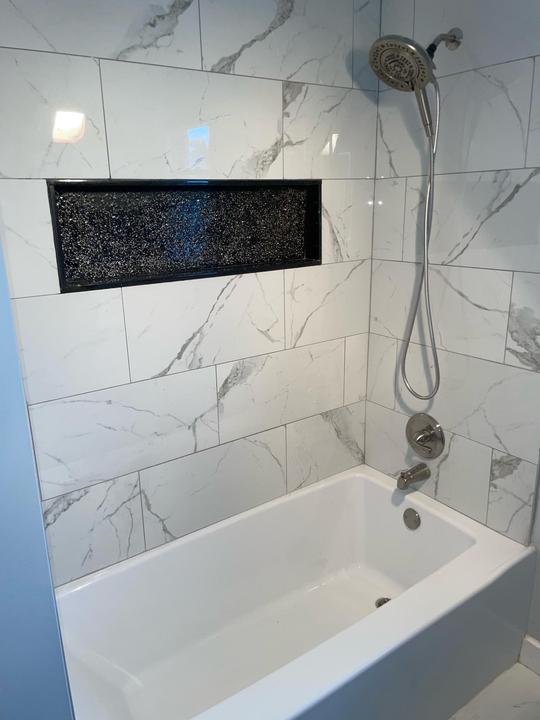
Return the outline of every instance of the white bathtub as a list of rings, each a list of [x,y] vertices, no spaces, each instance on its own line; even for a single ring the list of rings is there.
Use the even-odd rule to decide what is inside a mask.
[[[77,720],[282,720],[290,718],[346,720],[444,720],[517,658],[526,625],[535,554],[415,491],[406,495],[394,490],[394,481],[364,465],[220,523],[63,588],[58,593],[58,603]],[[407,506],[416,509],[422,518],[419,530],[406,529],[401,515]],[[376,610],[374,602],[381,595],[393,600]]]

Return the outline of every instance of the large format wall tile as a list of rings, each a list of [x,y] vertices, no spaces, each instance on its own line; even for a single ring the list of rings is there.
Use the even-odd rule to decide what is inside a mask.
[[[437,176],[432,236],[430,246],[430,261],[437,263],[510,270],[540,271],[540,205],[538,201],[540,190],[540,170],[504,170],[492,172]],[[423,235],[424,181],[420,178],[408,178],[405,221],[404,260],[420,260],[422,256]]]
[[[83,55],[88,55],[125,60],[138,60],[158,64],[197,68],[201,67],[198,11],[197,0],[167,0],[163,5],[157,5],[147,0],[94,0],[90,3],[74,0],[54,0],[44,3],[39,0],[14,0],[2,4],[2,23],[0,27],[0,45]]]
[[[348,469],[364,462],[365,402],[360,402],[355,404],[327,411],[318,415],[287,425],[287,491],[294,490]]]
[[[366,388],[369,334],[366,333],[345,338],[345,376],[344,403],[347,405],[366,399]]]
[[[367,399],[389,408],[395,408],[395,382],[397,343],[395,339],[370,333],[367,384]]]
[[[354,33],[353,54],[353,78],[354,86],[359,88],[377,90],[377,79],[370,67],[368,57],[370,47],[379,34],[381,3],[376,0],[354,0],[354,12],[353,29]]]
[[[415,18],[414,31],[416,40],[426,47],[438,34],[456,26],[460,27],[464,33],[463,43],[458,50],[450,52],[442,45],[436,56],[438,74],[446,74],[491,65],[538,54],[540,47],[537,30],[540,23],[540,7],[537,0],[521,0],[508,4],[499,0],[454,0],[450,3],[445,0],[415,0]]]
[[[436,170],[440,173],[520,167],[524,166],[532,79],[533,61],[528,59],[450,76],[440,80],[442,110]],[[411,93],[385,92],[380,95],[379,108],[379,135],[377,172],[380,177],[426,174],[427,169],[427,143],[414,97]],[[498,122],[492,122],[495,115]]]
[[[400,378],[396,409],[408,414],[412,411],[426,411],[435,416],[445,429],[507,453],[536,463],[538,459],[540,431],[540,415],[538,411],[540,400],[540,374],[488,361],[439,350],[441,373],[441,385],[437,396],[430,402],[415,400],[405,388]],[[412,344],[407,364],[409,379],[420,392],[424,393],[428,387],[432,387],[432,363],[429,349]],[[426,383],[426,374],[431,377]]]
[[[218,441],[215,399],[215,373],[213,367],[165,377],[32,406],[30,410],[38,467],[43,497],[47,498],[166,461],[215,445]]]
[[[530,120],[527,153],[527,166],[540,166],[540,57],[535,57],[535,68]]]
[[[284,345],[283,273],[279,271],[256,274],[250,274],[130,287],[123,289],[130,363],[133,380],[164,375],[283,349]]]
[[[285,428],[281,427],[154,467],[141,472],[141,485],[146,542],[149,549],[157,546],[283,495],[286,491],[285,464]]]
[[[59,288],[57,268],[46,185],[42,180],[0,180],[0,235],[5,257],[11,297],[19,297],[59,293]]]
[[[176,178],[190,177],[213,178],[278,178],[282,176],[281,146],[281,82],[240,77],[228,77],[217,74],[116,62],[104,61],[102,67],[105,107],[112,177]]]
[[[373,203],[373,180],[324,180],[322,184],[322,220],[323,224],[322,241],[322,263],[329,263],[368,258],[371,254]]]
[[[101,98],[99,64],[93,59],[32,52],[0,49],[0,74],[2,78],[2,101],[0,107],[0,177],[71,177],[82,178],[105,177],[109,175]],[[53,131],[58,111],[83,113],[85,117],[84,134],[77,143],[61,143],[53,141]]]
[[[540,275],[520,273],[515,273],[512,290],[512,298],[508,330],[505,361],[508,364],[540,372]]]
[[[402,260],[403,232],[405,204],[406,182],[405,178],[389,178],[387,179],[377,179],[375,185],[373,241],[373,258],[382,259]]]
[[[121,293],[119,289],[90,292],[25,298],[14,301],[14,308],[27,400],[31,404],[130,382],[126,347]]]
[[[220,72],[334,85],[351,86],[350,56],[352,44],[352,0],[334,0],[331,4],[324,0],[302,0],[298,2],[276,2],[272,0],[200,0],[204,69]]]
[[[415,0],[383,0],[381,11],[381,35],[392,34],[398,34],[413,38],[414,26],[414,8]]]
[[[365,261],[341,263],[285,271],[285,301],[286,341],[287,347],[294,347],[369,331],[370,262]]]
[[[492,528],[523,544],[528,544],[532,527],[537,469],[536,465],[504,453],[493,451],[487,519],[487,524]]]
[[[512,276],[511,272],[451,267],[430,267],[430,290],[436,342],[440,348],[503,362],[504,358]],[[387,261],[373,261],[373,285],[371,311],[371,330],[376,333],[404,339],[409,322],[413,298],[420,280],[421,266],[410,263]],[[429,343],[429,337],[422,295],[420,320],[415,321],[412,341]]]
[[[309,416],[340,406],[343,402],[344,340],[337,340],[243,360],[217,366],[220,438],[224,442]]]
[[[54,581],[56,586],[130,557],[145,550],[138,473],[134,474],[71,492],[43,503],[44,520]]]
[[[371,466],[395,477],[404,469],[420,462],[427,462],[431,471],[430,479],[415,487],[428,495],[481,522],[485,522],[488,500],[491,459],[491,448],[445,431],[446,446],[440,457],[433,461],[428,461],[417,456],[408,445],[405,432],[408,416],[368,402],[366,409],[366,462]]]
[[[284,167],[285,177],[360,178],[372,177],[374,172],[375,146],[372,139],[375,131],[376,111],[376,93],[286,82],[283,88],[283,123]]]

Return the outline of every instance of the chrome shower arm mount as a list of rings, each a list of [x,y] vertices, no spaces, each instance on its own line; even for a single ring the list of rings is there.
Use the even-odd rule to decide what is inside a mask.
[[[459,48],[463,39],[463,33],[461,29],[456,27],[451,29],[446,33],[442,33],[436,36],[436,37],[425,50],[432,60],[436,51],[441,42],[445,42],[447,49],[452,50]]]

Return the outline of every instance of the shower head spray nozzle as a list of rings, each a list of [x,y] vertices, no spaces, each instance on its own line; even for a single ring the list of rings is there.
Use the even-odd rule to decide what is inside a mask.
[[[370,50],[369,57],[370,64],[377,77],[392,88],[402,91],[408,91],[421,90],[434,79],[433,73],[434,65],[431,58],[423,47],[411,39],[397,35],[388,35],[379,38],[374,42]]]

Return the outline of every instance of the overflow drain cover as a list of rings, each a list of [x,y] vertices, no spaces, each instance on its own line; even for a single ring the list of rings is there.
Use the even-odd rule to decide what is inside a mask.
[[[375,602],[376,609],[382,606],[391,600],[391,598],[387,597],[379,597]]]

